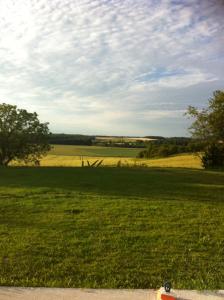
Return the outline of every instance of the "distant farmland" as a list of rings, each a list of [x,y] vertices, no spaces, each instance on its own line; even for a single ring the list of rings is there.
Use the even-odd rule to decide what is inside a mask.
[[[51,151],[40,161],[40,165],[46,167],[82,167],[82,161],[84,162],[84,166],[88,166],[88,162],[91,164],[97,161],[102,161],[101,167],[157,167],[180,168],[187,168],[202,169],[201,161],[199,157],[193,154],[181,154],[168,157],[164,158],[160,158],[146,159],[136,158],[137,154],[143,149],[133,148],[105,147],[97,146],[86,146],[64,145],[54,145]],[[21,163],[13,163],[10,165],[21,165]]]
[[[104,141],[121,142],[136,142],[141,141],[145,142],[154,140],[156,139],[141,137],[123,137],[107,136],[97,136],[96,135],[95,140]]]
[[[82,166],[82,160],[86,166],[88,160],[91,164],[97,160],[103,160],[102,166],[110,166],[114,167],[118,166],[139,167],[170,167],[193,168],[200,169],[202,168],[200,160],[198,156],[191,154],[183,154],[165,158],[151,159],[143,159],[135,158],[141,149],[133,148],[106,147],[94,146],[81,146],[59,145],[55,145],[46,157],[41,160],[41,166],[55,166],[78,167]]]
[[[65,145],[52,145],[52,150],[48,153],[51,155],[76,156],[80,156],[101,157],[136,157],[138,153],[143,149],[139,148],[126,148],[114,147],[92,146],[87,146]]]

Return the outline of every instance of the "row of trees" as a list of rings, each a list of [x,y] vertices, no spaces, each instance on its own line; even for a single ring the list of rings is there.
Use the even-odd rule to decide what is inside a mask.
[[[89,146],[93,145],[93,141],[95,137],[93,136],[82,135],[76,134],[51,134],[49,140],[50,144],[65,145],[85,145]]]
[[[177,154],[186,153],[198,152],[203,150],[203,144],[199,141],[194,140],[189,138],[188,139],[180,138],[168,138],[166,139],[151,141],[146,149],[140,152],[138,155],[139,158],[151,158],[162,157],[166,157]]]
[[[147,157],[164,156],[186,152],[196,152],[201,151],[203,154],[201,158],[205,168],[216,167],[224,167],[224,91],[215,91],[212,98],[210,99],[207,109],[199,110],[191,105],[185,114],[189,117],[194,119],[190,129],[194,142],[184,139],[167,139],[159,139],[157,142],[151,143],[147,150],[142,151],[138,157]],[[22,160],[26,162],[33,162],[38,164],[40,158],[50,150],[50,139],[51,135],[48,127],[48,123],[40,123],[37,113],[30,113],[23,109],[19,109],[15,106],[4,103],[0,105],[0,165],[7,166],[13,160]],[[74,139],[74,136],[69,136],[69,143]],[[55,138],[63,139],[66,136],[55,136]],[[83,136],[78,137],[83,141]]]

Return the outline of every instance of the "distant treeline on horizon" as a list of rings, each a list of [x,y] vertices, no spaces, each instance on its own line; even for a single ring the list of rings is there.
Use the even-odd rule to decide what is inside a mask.
[[[92,145],[92,141],[96,138],[93,136],[84,135],[78,134],[51,134],[50,139],[50,144],[67,145]]]
[[[160,143],[160,142],[164,143],[165,141],[169,141],[176,144],[185,144],[191,140],[191,138],[183,137],[177,137],[167,138],[160,136],[149,136],[141,137],[119,136],[113,136],[93,135],[71,134],[54,134],[56,133],[50,135],[50,144],[67,145],[85,145],[89,146],[94,145],[104,146],[127,147],[136,147],[143,148],[147,147],[149,143],[153,140],[155,140]]]

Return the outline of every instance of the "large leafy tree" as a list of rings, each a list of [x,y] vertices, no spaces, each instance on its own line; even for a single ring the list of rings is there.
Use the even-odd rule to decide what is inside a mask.
[[[200,110],[192,106],[188,107],[187,115],[193,118],[194,120],[190,128],[190,133],[191,131],[193,137],[198,139],[203,142],[205,146],[205,150],[204,154],[202,158],[202,162],[205,167],[213,167],[224,166],[224,91],[218,90],[213,93],[213,97],[209,99],[209,103],[207,108]]]
[[[39,160],[50,148],[49,142],[48,142],[50,133],[48,127],[48,123],[42,123],[40,122],[36,113],[30,113],[23,109],[18,109],[17,106],[7,104],[3,103],[4,104],[0,104],[0,165],[7,166],[12,160],[16,160],[28,162],[32,162],[37,163]]]
[[[188,108],[187,114],[195,119],[193,123],[190,128],[191,134],[192,132],[193,137],[208,141],[224,141],[224,91],[217,90],[213,94],[213,98],[209,99],[209,103],[208,107],[200,111],[196,108],[190,105]]]

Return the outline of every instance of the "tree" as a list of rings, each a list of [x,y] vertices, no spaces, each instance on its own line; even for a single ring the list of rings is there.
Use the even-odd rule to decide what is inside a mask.
[[[38,115],[35,113],[30,113],[23,109],[18,109],[17,106],[7,104],[3,103],[4,104],[0,104],[0,165],[6,166],[13,160],[28,162],[33,162],[38,165],[39,160],[46,152],[50,150],[50,146],[48,142],[50,134],[48,127],[48,123],[41,123],[38,119]]]
[[[220,143],[218,144],[209,144],[205,149],[204,155],[202,157],[202,163],[205,168],[213,168],[224,167],[224,145]]]
[[[194,119],[195,119],[190,128],[190,133],[191,131],[193,137],[201,141],[205,146],[205,151],[202,157],[202,162],[205,167],[215,167],[224,166],[224,154],[223,156],[224,148],[224,91],[217,90],[213,93],[213,97],[209,99],[209,103],[208,108],[203,109],[200,111],[196,108],[192,106],[189,106],[186,114]]]
[[[215,142],[224,141],[224,91],[215,91],[212,98],[209,101],[208,108],[203,109],[200,111],[196,108],[192,106],[188,107],[187,115],[194,118],[195,120],[191,126],[190,131],[193,137],[203,140]]]

